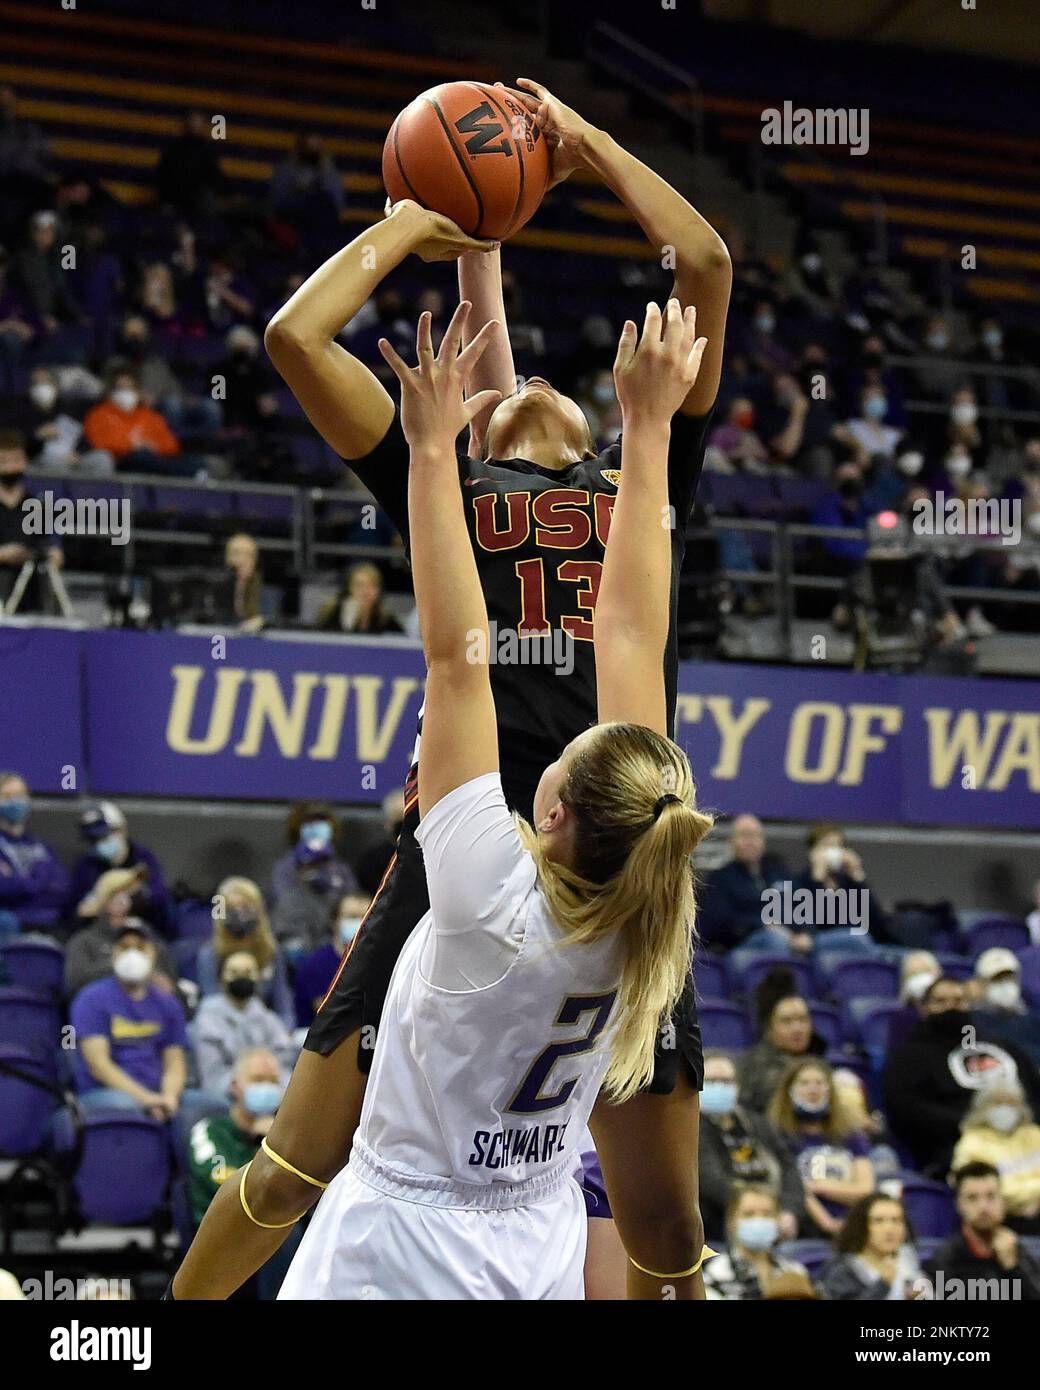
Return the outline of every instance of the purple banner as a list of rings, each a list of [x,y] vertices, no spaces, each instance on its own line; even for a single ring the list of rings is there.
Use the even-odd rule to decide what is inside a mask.
[[[81,633],[0,625],[0,770],[15,770],[24,776],[32,790],[43,793],[76,792],[88,789],[88,775],[84,753],[81,662],[82,642]]]

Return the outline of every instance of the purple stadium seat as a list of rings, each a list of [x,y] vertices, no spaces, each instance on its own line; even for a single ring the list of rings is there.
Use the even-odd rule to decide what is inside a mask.
[[[855,1028],[859,1041],[876,1063],[883,1058],[888,1045],[889,1023],[892,1016],[902,1010],[903,1006],[895,999],[867,999],[859,998],[848,1001],[847,1013]]]
[[[799,1239],[783,1242],[776,1247],[777,1253],[784,1258],[801,1263],[806,1269],[811,1279],[815,1279],[825,1263],[835,1255],[834,1247],[830,1242],[820,1239]]]
[[[0,1045],[0,1155],[6,1158],[21,1158],[40,1152],[45,1145],[52,1115],[56,1107],[55,1096],[29,1080],[11,1075],[6,1071],[4,1063],[28,1077],[33,1076],[42,1082],[51,1083],[51,1068],[41,1055],[22,1047]]]
[[[965,933],[968,953],[975,959],[984,950],[997,946],[1017,951],[1029,947],[1031,939],[1025,922],[1020,919],[1008,916],[994,916],[980,919],[974,922]]]
[[[901,1195],[914,1235],[942,1239],[953,1233],[957,1223],[954,1194],[946,1184],[922,1177],[914,1173],[899,1173],[897,1180],[901,1187]]]
[[[725,999],[729,993],[729,976],[725,959],[715,956],[704,955],[697,958],[694,964],[694,977],[699,997],[720,998]]]
[[[179,938],[193,938],[198,942],[211,937],[213,929],[212,905],[208,902],[185,900],[178,904],[175,913],[175,936]]]
[[[170,1175],[171,1148],[165,1125],[142,1114],[111,1112],[87,1116],[84,1121],[82,1158],[73,1182],[82,1215],[86,1221],[114,1225],[147,1224],[163,1204]]]
[[[959,980],[965,980],[971,978],[974,972],[972,961],[963,956],[948,952],[937,952],[936,956],[944,974]]]
[[[811,1016],[813,1029],[823,1040],[828,1050],[838,1049],[843,1041],[845,1032],[839,1010],[829,1005],[810,999],[808,1000]]]
[[[776,968],[788,970],[793,975],[798,989],[803,996],[809,998],[816,993],[812,964],[803,958],[776,953],[748,950],[738,950],[731,953],[728,959],[731,975],[738,989],[750,997],[760,982],[770,970]]]
[[[1040,946],[1030,946],[1019,952],[1019,958],[1022,968],[1022,985],[1023,991],[1029,1003],[1035,1008],[1040,1008]]]
[[[753,1041],[751,1026],[743,1010],[725,1000],[713,999],[704,999],[699,1002],[698,1011],[704,1047],[738,1051],[748,1048]]]
[[[19,1045],[50,1059],[50,1075],[54,1074],[56,1064],[55,1055],[59,1043],[60,1020],[57,1002],[45,994],[14,986],[0,988],[0,1045]]]
[[[57,998],[61,995],[64,971],[64,950],[55,943],[15,938],[0,946],[0,955],[8,980],[16,987]]]
[[[830,956],[821,970],[829,991],[839,1000],[846,1001],[857,998],[895,998],[898,992],[899,972],[897,965],[889,961],[854,955],[844,957]]]

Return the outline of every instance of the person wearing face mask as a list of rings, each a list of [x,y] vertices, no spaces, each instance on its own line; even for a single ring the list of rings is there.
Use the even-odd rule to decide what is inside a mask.
[[[49,367],[37,367],[32,372],[24,399],[16,402],[4,412],[5,422],[15,425],[24,432],[27,443],[27,455],[33,467],[39,469],[67,469],[75,467],[81,472],[100,475],[112,473],[114,466],[110,456],[92,451],[81,457],[77,449],[83,433],[81,423],[62,406],[57,377]]]
[[[969,1011],[968,991],[963,982],[941,975],[923,994],[920,1006],[921,1016],[900,1046],[890,1049],[883,1074],[884,1108],[894,1140],[909,1152],[917,1171],[945,1178],[964,1117],[977,1090],[998,1080],[1019,1084],[1034,1112],[1040,1105],[1040,1072],[1027,1053],[1012,1044],[995,1040],[989,1030],[988,1015]]]
[[[835,1085],[831,1068],[824,1060],[810,1058],[792,1064],[781,1078],[766,1115],[795,1154],[805,1189],[805,1215],[802,1234],[807,1237],[835,1235],[851,1207],[875,1189],[875,1178],[868,1134],[858,1129],[841,1091]]]
[[[868,485],[864,493],[864,507],[869,516],[873,516],[885,510],[899,511],[903,506],[910,490],[924,469],[924,454],[918,449],[903,443],[897,450],[894,458],[886,459],[880,457],[874,460]]]
[[[769,1188],[756,1183],[737,1182],[732,1189],[725,1220],[726,1250],[705,1265],[704,1279],[706,1296],[709,1301],[752,1301],[771,1297],[771,1287],[784,1275],[785,1297],[791,1297],[790,1280],[797,1278],[807,1286],[801,1297],[812,1297],[811,1282],[805,1266],[775,1253],[775,1245],[783,1238],[776,1196]]]
[[[609,367],[605,366],[595,372],[578,398],[579,402],[589,421],[591,430],[598,447],[605,448],[619,437],[621,426],[621,416],[615,393],[612,373]]]
[[[821,1270],[818,1283],[825,1296],[836,1301],[915,1301],[925,1296],[920,1264],[912,1242],[912,1234],[906,1212],[901,1201],[884,1193],[876,1192],[865,1197],[853,1207],[837,1235],[835,1244],[839,1254]]]
[[[979,412],[975,391],[970,387],[961,387],[955,391],[950,401],[947,439],[951,450],[961,445],[965,451],[972,453],[981,447],[983,440],[978,424]]]
[[[842,829],[829,821],[812,825],[807,835],[808,865],[792,884],[794,892],[802,890],[810,894],[802,913],[809,919],[797,929],[811,938],[810,949],[868,952],[886,939],[886,919],[875,894],[868,883],[860,856],[847,845]],[[819,897],[821,890],[830,893],[837,891],[842,895],[840,900]],[[845,907],[845,921],[838,908],[828,912],[828,905],[837,901]],[[865,921],[862,910],[865,905]]]
[[[327,940],[298,962],[294,982],[297,1025],[303,1027],[309,1027],[334,978],[340,962],[359,930],[370,903],[368,895],[358,892],[348,892],[334,903],[328,922],[329,935]]]
[[[314,950],[324,940],[329,914],[333,905],[347,889],[347,881],[337,872],[332,845],[323,836],[300,839],[294,854],[296,865],[296,882],[277,902],[272,914],[272,927],[276,937],[286,950],[298,955]]]
[[[859,415],[846,421],[835,430],[834,437],[852,451],[857,463],[863,468],[876,456],[891,461],[895,456],[903,431],[886,422],[889,415],[889,403],[884,387],[868,384],[861,393]]]
[[[254,957],[259,970],[259,995],[289,1030],[295,1028],[295,1010],[285,957],[274,938],[263,894],[255,882],[239,875],[222,880],[213,896],[213,936],[200,947],[196,960],[196,978],[203,997],[221,993],[221,968],[227,957],[243,949]]]
[[[832,489],[818,501],[811,514],[811,524],[824,527],[862,530],[866,525],[868,517],[863,500],[863,477],[861,468],[856,462],[841,463],[834,475]],[[817,564],[823,572],[843,576],[847,576],[860,568],[867,552],[866,539],[827,536],[820,541],[816,557]]]
[[[761,372],[770,377],[779,372],[789,372],[793,365],[793,358],[780,340],[776,308],[770,300],[762,299],[755,304],[750,323],[743,346],[754,364]]]
[[[271,1127],[285,1092],[285,1070],[275,1052],[261,1045],[246,1048],[237,1055],[226,1092],[231,1102],[225,1113],[207,1115],[194,1123],[188,1136],[186,1172],[192,1220],[198,1226],[220,1187],[253,1159]],[[244,1287],[241,1297],[273,1301],[303,1234],[302,1224]]]
[[[794,1061],[809,1056],[822,1056],[826,1050],[824,1039],[814,1032],[810,1010],[804,998],[799,994],[793,975],[787,969],[775,968],[769,971],[755,991],[755,1013],[761,1036],[759,1041],[741,1055],[738,1064],[739,1102],[748,1110],[764,1116],[783,1075]]]
[[[1040,1259],[1028,1249],[1006,1220],[1006,1206],[1001,1190],[1001,1175],[991,1163],[975,1161],[956,1169],[953,1175],[960,1229],[936,1250],[926,1264],[926,1273],[934,1288],[940,1275],[947,1284],[954,1280],[961,1281],[959,1297],[965,1297],[964,1290],[973,1287],[968,1281],[1009,1281],[997,1285],[998,1290],[1007,1289],[1011,1296],[1022,1301],[1040,1301]]]
[[[20,431],[0,429],[0,604],[8,599],[26,562],[32,559],[46,561],[59,568],[63,565],[63,552],[60,545],[52,542],[43,548],[36,537],[27,537],[24,528],[25,515],[22,506],[31,493],[26,484],[27,459],[24,436]],[[46,596],[38,571],[32,578],[23,594],[19,609],[22,614],[43,611]]]
[[[224,379],[226,391],[223,407],[224,422],[227,429],[247,439],[276,422],[279,407],[270,370],[260,353],[260,338],[249,325],[239,323],[230,328],[225,337],[226,356],[215,364],[214,373]]]
[[[144,873],[135,887],[133,912],[166,936],[171,930],[170,899],[161,864],[153,852],[130,837],[124,813],[113,802],[101,802],[87,807],[80,819],[80,837],[88,848],[73,868],[69,901],[73,909],[91,893],[101,876],[110,869],[143,869]]]
[[[334,808],[329,802],[317,800],[293,802],[285,821],[285,839],[289,848],[275,863],[272,870],[271,886],[275,903],[297,884],[296,848],[303,841],[320,841],[333,847],[332,869],[344,883],[344,892],[356,892],[358,885],[352,869],[337,853],[336,843],[339,838],[339,821]],[[374,888],[366,891],[374,893],[382,874],[381,869]]]
[[[956,385],[957,378],[963,375],[963,370],[958,363],[953,348],[953,338],[947,321],[940,314],[928,319],[923,331],[919,353],[921,360],[913,371],[915,386],[914,395],[922,395],[931,400],[946,400]]]
[[[988,1030],[994,1041],[1005,1041],[1023,1049],[1040,1066],[1040,1019],[1028,1009],[1022,997],[1021,965],[1016,954],[1004,947],[992,947],[982,952],[975,964],[974,984],[976,996],[975,1007],[980,1014],[984,1014]]]
[[[91,448],[105,451],[113,457],[121,471],[193,477],[200,469],[195,456],[182,455],[180,444],[159,412],[142,402],[138,379],[132,371],[121,370],[111,380],[106,399],[91,408],[84,420],[84,435]]]
[[[726,1210],[736,1183],[760,1185],[779,1204],[776,1216],[778,1239],[793,1239],[797,1234],[804,1212],[805,1194],[796,1163],[784,1139],[768,1120],[738,1103],[737,1067],[728,1053],[712,1050],[705,1054],[705,1079],[701,1097],[701,1129],[699,1150],[700,1204],[708,1243],[727,1240]]]
[[[889,1018],[887,1037],[887,1050],[899,1046],[922,1015],[920,1011],[921,1002],[927,990],[942,973],[942,968],[937,958],[930,950],[907,950],[900,960],[900,979],[898,1000],[903,1007]],[[884,1056],[882,1051],[882,1057],[873,1059],[879,1065]]]
[[[1022,1234],[1040,1235],[1040,1129],[1026,1101],[1020,1084],[998,1079],[977,1092],[965,1116],[952,1160],[952,1169],[957,1171],[974,1162],[990,1164],[1000,1173],[1000,1191],[1006,1207],[1009,1225]]]
[[[204,996],[192,1025],[199,1077],[203,1088],[221,1094],[226,1093],[231,1082],[236,1059],[247,1047],[268,1048],[289,1071],[298,1052],[284,1023],[259,997],[260,972],[255,957],[246,951],[236,951],[223,959],[220,976],[221,993]]]
[[[89,923],[71,936],[66,947],[64,982],[65,996],[71,999],[85,986],[110,974],[113,948],[117,934],[128,924],[139,922],[138,907],[146,870],[140,866],[105,870],[76,907],[76,917]],[[174,961],[167,944],[156,939],[156,964],[152,979],[155,986],[174,992],[177,975]]]
[[[23,777],[15,771],[0,771],[0,942],[20,931],[53,932],[58,926],[68,895],[68,880],[64,869],[52,848],[28,829],[31,807],[30,791]]]
[[[185,1090],[187,1041],[184,1012],[178,997],[156,987],[152,979],[156,958],[155,940],[150,930],[141,923],[129,921],[114,933],[110,974],[86,986],[73,1000],[69,1017],[78,1044],[74,1056],[76,1088],[81,1105],[89,1112],[116,1109],[140,1110],[164,1122],[177,1114]]]
[[[709,439],[709,447],[719,451],[727,458],[731,472],[735,468],[754,473],[764,473],[768,459],[768,451],[754,428],[755,422],[755,410],[752,401],[748,397],[739,396],[730,401],[725,420],[713,429]]]

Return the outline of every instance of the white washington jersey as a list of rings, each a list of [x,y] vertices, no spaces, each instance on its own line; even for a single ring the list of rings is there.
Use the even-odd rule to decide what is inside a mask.
[[[496,773],[481,776],[445,795],[419,824],[416,836],[424,855],[431,909],[412,932],[397,963],[382,1013],[379,1038],[350,1164],[333,1182],[318,1206],[283,1288],[281,1297],[580,1298],[586,1222],[584,1202],[576,1178],[581,1141],[609,1061],[621,960],[616,939],[569,945],[537,886],[535,862],[524,849]]]

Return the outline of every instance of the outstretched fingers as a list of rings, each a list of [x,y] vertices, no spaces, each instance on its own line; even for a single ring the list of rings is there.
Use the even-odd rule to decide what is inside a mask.
[[[626,320],[621,333],[613,369],[615,375],[627,368],[633,359],[638,345],[638,330],[633,320]]]
[[[469,300],[461,300],[445,332],[438,356],[438,361],[452,363],[458,355],[466,324],[472,306]]]
[[[499,327],[499,321],[493,319],[486,322],[462,352],[458,354],[456,365],[462,376],[464,383],[467,379],[476,363],[483,354],[494,335],[495,329]]]
[[[401,382],[405,386],[413,370],[406,364],[386,338],[378,339],[377,345],[381,354]]]

